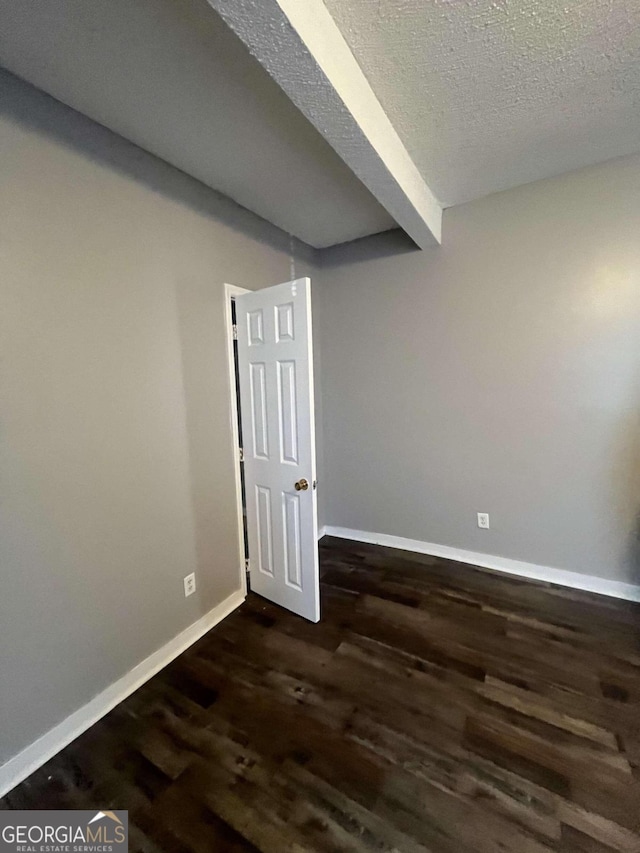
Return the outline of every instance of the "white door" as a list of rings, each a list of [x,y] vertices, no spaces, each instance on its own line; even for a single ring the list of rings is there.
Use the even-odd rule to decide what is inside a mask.
[[[314,622],[320,618],[317,522],[316,472],[310,278],[304,278],[236,297],[236,315],[247,517],[251,587],[253,591]]]

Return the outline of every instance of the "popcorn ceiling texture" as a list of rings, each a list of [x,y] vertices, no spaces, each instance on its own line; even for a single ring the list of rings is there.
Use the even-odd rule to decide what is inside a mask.
[[[500,190],[640,150],[640,0],[435,0],[324,0],[428,185],[446,207]]]
[[[323,247],[394,227],[395,222],[299,112],[204,0],[0,0],[0,65],[227,196],[312,246]]]
[[[213,0],[209,1],[293,102],[407,233],[422,247],[440,241],[442,209],[408,153],[390,119],[377,98],[334,20],[321,0]]]

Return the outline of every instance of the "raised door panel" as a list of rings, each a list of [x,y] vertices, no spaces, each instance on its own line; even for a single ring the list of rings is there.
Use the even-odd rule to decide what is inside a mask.
[[[266,364],[258,362],[249,364],[251,398],[251,408],[250,412],[251,422],[251,432],[253,440],[253,453],[256,458],[269,460],[269,446],[267,400],[267,369]]]
[[[301,515],[300,510],[300,495],[290,493],[283,493],[284,557],[285,579],[286,585],[302,591]]]
[[[258,549],[258,566],[259,572],[274,577],[273,546],[273,531],[271,509],[271,490],[264,486],[256,486],[256,505]]]
[[[298,446],[298,417],[296,393],[296,366],[294,361],[278,361],[277,366],[278,410],[279,416],[278,420],[280,437],[280,458],[282,463],[297,465],[299,461]]]

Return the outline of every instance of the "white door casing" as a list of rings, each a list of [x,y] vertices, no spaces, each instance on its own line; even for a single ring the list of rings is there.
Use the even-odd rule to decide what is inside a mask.
[[[317,541],[317,514],[314,403],[310,278],[304,278],[235,297],[246,498],[251,587],[257,593],[314,622],[320,619],[319,575]],[[296,491],[296,483],[303,486],[306,480],[308,487]]]

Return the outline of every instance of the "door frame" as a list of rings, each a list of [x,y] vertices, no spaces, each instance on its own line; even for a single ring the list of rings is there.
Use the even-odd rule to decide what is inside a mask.
[[[225,330],[227,354],[230,402],[231,429],[232,433],[236,502],[238,529],[238,546],[241,587],[244,595],[247,596],[247,574],[245,568],[245,549],[241,475],[240,470],[238,421],[239,417],[238,402],[236,392],[236,377],[233,339],[233,323],[231,307],[231,300],[236,296],[252,292],[251,290],[234,285],[224,283],[224,302]]]

